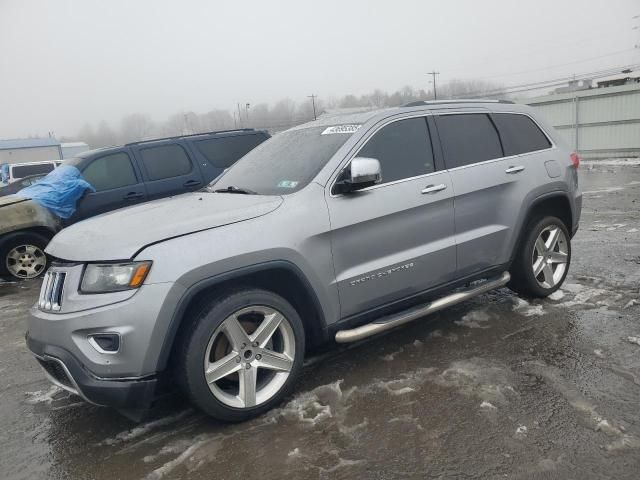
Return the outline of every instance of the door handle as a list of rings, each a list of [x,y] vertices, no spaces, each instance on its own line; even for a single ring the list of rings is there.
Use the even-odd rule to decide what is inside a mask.
[[[444,184],[440,184],[438,185],[429,185],[424,188],[421,192],[422,194],[435,193],[446,189],[448,185]]]
[[[141,198],[145,195],[144,194],[137,192],[130,192],[124,196],[123,199],[126,200],[133,200]]]
[[[201,183],[200,181],[191,179],[193,180],[191,180],[186,181],[183,185],[185,187],[192,187],[200,185]]]
[[[524,171],[526,167],[522,166],[511,166],[505,170],[505,173],[510,174],[518,173]]]

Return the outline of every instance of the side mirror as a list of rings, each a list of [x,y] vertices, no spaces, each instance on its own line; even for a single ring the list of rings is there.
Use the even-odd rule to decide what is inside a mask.
[[[382,177],[380,162],[377,159],[364,157],[356,157],[351,161],[349,166],[343,171],[335,185],[333,193],[337,194],[350,192],[359,190],[381,183]]]

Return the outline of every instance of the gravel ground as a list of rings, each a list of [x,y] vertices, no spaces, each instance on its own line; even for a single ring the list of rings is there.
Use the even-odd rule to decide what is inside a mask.
[[[573,265],[562,289],[545,301],[522,300],[503,288],[380,337],[345,348],[330,346],[308,360],[296,394],[279,408],[255,420],[237,425],[225,425],[206,418],[177,395],[161,400],[145,422],[137,424],[108,409],[92,406],[50,385],[24,345],[26,310],[36,299],[40,282],[0,284],[0,477],[7,479],[69,478],[115,479],[144,478],[279,478],[515,478],[639,478],[640,455],[640,166],[591,165],[581,169],[581,180],[585,195],[581,228],[574,240]]]

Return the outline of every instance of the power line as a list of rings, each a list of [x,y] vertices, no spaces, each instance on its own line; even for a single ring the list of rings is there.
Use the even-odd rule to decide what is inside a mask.
[[[467,93],[468,94],[454,96],[453,98],[470,98],[486,96],[492,96],[510,93],[516,93],[533,90],[536,90],[562,84],[571,80],[579,80],[600,78],[620,73],[624,70],[635,70],[640,68],[640,64],[636,64],[592,72],[588,72],[580,74],[531,83],[509,86],[497,89]]]
[[[631,48],[594,57],[586,58],[586,59],[559,64],[549,66],[540,68],[504,74],[501,74],[477,78],[480,79],[488,79],[504,77],[536,72],[540,71],[544,71],[552,69],[586,62],[598,59],[605,58],[612,56],[618,55],[622,53],[627,53],[635,49]]]

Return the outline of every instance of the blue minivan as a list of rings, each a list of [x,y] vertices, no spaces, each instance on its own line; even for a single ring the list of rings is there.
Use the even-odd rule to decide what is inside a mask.
[[[95,215],[152,200],[201,189],[214,180],[240,158],[270,137],[266,131],[250,129],[238,129],[135,142],[120,146],[91,150],[64,161],[64,165],[75,166],[87,182],[94,188],[94,192],[87,191],[77,202],[75,211],[70,218],[62,219],[27,198],[11,195],[0,198],[0,276],[15,279],[26,279],[38,277],[47,269],[49,261],[44,251],[49,241],[61,228]]]

